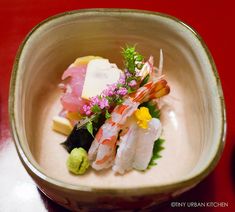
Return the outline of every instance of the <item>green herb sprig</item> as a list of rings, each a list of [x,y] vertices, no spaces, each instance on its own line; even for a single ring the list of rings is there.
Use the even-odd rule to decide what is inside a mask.
[[[127,68],[130,73],[135,73],[135,68],[136,68],[140,70],[143,66],[144,57],[136,51],[135,46],[129,47],[131,46],[125,46],[127,47],[122,49],[122,54],[124,58],[124,64],[126,68]]]

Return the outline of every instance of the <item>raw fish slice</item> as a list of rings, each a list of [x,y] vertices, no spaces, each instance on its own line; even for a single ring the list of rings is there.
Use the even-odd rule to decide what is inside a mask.
[[[152,156],[152,153],[155,140],[156,140],[160,137],[162,129],[159,119],[153,118],[149,121],[148,125],[148,129],[144,129],[137,126],[135,119],[131,118],[131,120],[125,125],[129,126],[129,130],[122,136],[120,138],[120,143],[115,160],[114,164],[112,168],[115,173],[123,174],[128,171],[134,168],[138,170],[145,170],[147,167]]]
[[[72,112],[77,112],[79,111],[80,113],[84,111],[82,109],[83,105],[87,102],[86,101],[81,99],[82,98],[74,95],[71,95],[71,93],[65,93],[61,98],[61,103],[64,109],[64,110]]]
[[[153,118],[149,121],[148,125],[148,129],[140,129],[138,132],[136,144],[135,155],[133,164],[133,168],[137,169],[138,170],[144,170],[147,168],[152,156],[152,154],[154,143],[160,136],[161,135],[162,127],[159,119]]]
[[[81,66],[72,66],[71,68],[71,66],[66,70],[64,72],[62,76],[62,80],[64,80],[69,77],[73,77],[77,78],[82,77],[80,78],[85,78],[86,71],[87,65],[83,65]]]
[[[67,80],[64,84],[64,87],[61,86],[65,93],[64,94],[61,98],[61,103],[63,107],[63,109],[72,112],[78,112],[83,113],[82,106],[87,103],[87,100],[82,99],[81,96],[85,78],[86,72],[86,65],[81,65],[83,66],[71,66],[64,72],[62,76],[62,80],[68,79]]]
[[[120,138],[120,144],[117,150],[117,152],[114,164],[112,168],[114,172],[121,174],[123,174],[127,171],[131,170],[132,169],[132,165],[135,157],[136,143],[138,128],[138,127],[135,120],[133,118],[130,124],[129,122],[129,128],[126,133],[122,136]]]

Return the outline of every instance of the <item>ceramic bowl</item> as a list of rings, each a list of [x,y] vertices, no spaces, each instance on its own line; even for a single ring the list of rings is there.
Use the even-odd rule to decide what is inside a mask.
[[[160,202],[168,200],[182,193],[195,186],[213,170],[221,155],[225,139],[225,110],[221,86],[214,62],[203,40],[192,28],[175,18],[164,14],[144,11],[121,9],[94,9],[68,12],[49,18],[38,25],[27,35],[18,52],[12,73],[9,104],[12,131],[19,156],[26,169],[42,192],[56,202],[72,210],[87,209],[124,209],[149,208]],[[132,45],[136,44],[138,49],[146,58],[150,55],[154,55],[155,61],[159,61],[159,50],[163,48],[164,58],[164,72],[171,88],[171,94],[161,100],[162,107],[161,118],[163,124],[165,141],[161,159],[159,159],[156,166],[145,172],[132,171],[123,176],[115,175],[110,170],[98,172],[90,170],[83,176],[74,176],[67,171],[65,163],[68,153],[59,145],[66,138],[50,130],[52,117],[60,111],[61,107],[59,102],[60,92],[57,86],[64,70],[78,57],[88,55],[97,55],[107,58],[122,68],[121,48],[127,44]]]

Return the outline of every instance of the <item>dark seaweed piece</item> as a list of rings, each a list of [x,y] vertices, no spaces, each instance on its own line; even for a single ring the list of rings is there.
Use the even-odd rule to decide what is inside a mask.
[[[65,142],[61,143],[61,144],[69,153],[73,150],[72,149],[81,147],[88,151],[94,138],[87,129],[86,126],[87,125],[83,125],[79,127],[78,128],[78,124],[76,124],[73,129],[69,136],[67,138]],[[94,126],[93,130],[93,134],[95,135],[100,127],[104,123],[105,119],[103,116],[100,116],[98,117],[92,121]]]
[[[90,134],[86,128],[77,128],[77,125],[75,125],[72,131],[68,137],[67,138],[65,142],[61,143],[66,150],[70,153],[72,150],[72,149],[80,147],[84,148],[87,152],[88,151],[90,147],[92,142],[94,139],[92,135]]]

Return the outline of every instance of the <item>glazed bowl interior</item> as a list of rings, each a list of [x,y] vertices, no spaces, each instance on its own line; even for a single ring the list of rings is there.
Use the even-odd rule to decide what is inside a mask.
[[[14,123],[21,148],[21,157],[25,157],[35,169],[47,179],[51,179],[68,184],[80,185],[101,188],[124,188],[158,186],[181,182],[189,180],[209,169],[214,159],[219,157],[219,150],[222,141],[223,127],[223,109],[220,98],[220,88],[216,78],[215,68],[213,62],[196,34],[186,26],[177,20],[158,14],[152,14],[136,12],[122,12],[118,11],[92,11],[68,13],[46,21],[33,30],[23,45],[17,63],[15,79],[14,103],[13,107]],[[145,172],[132,171],[123,176],[113,174],[110,170],[98,172],[90,170],[83,176],[73,176],[66,170],[66,163],[67,153],[60,144],[66,137],[51,131],[52,117],[57,114],[61,109],[59,98],[61,93],[57,86],[60,81],[63,72],[77,57],[89,55],[97,55],[107,58],[123,69],[121,48],[127,44],[131,45],[137,44],[137,50],[147,58],[152,54],[155,59],[155,65],[158,66],[159,50],[163,48],[164,58],[164,73],[171,88],[171,93],[160,101],[161,109],[161,119],[164,129],[163,136],[165,140],[164,149],[161,154],[162,158],[158,160],[158,165]]]

